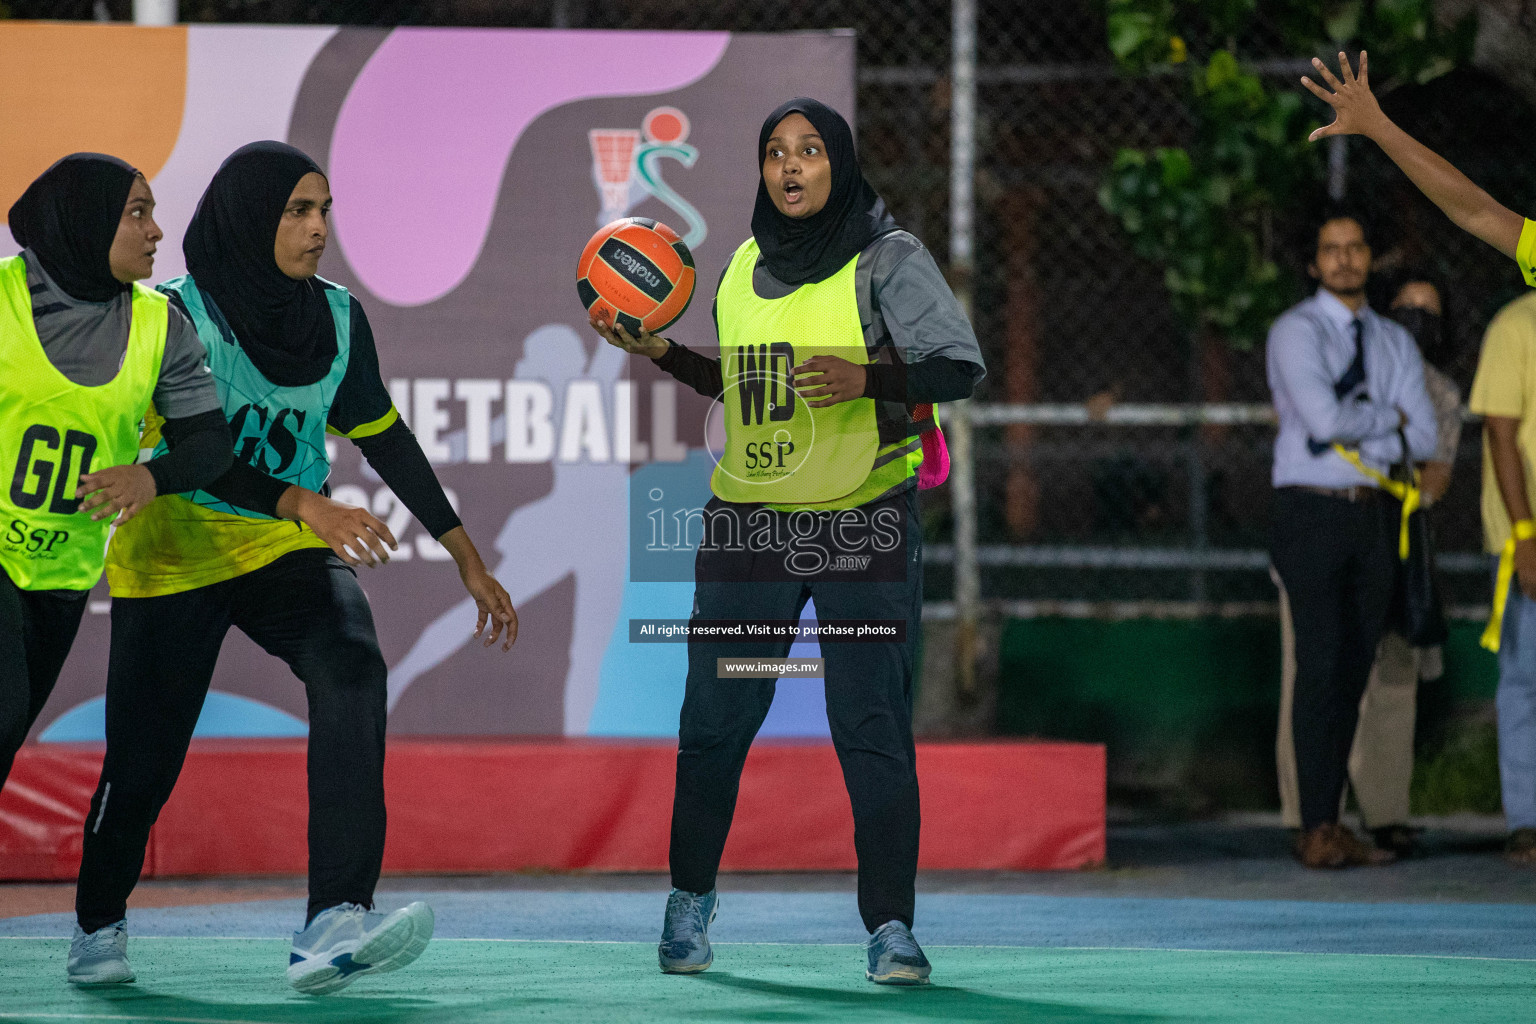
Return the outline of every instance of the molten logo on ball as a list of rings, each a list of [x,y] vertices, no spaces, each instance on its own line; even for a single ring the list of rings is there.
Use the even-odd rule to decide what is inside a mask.
[[[626,250],[621,249],[615,253],[614,258],[621,265],[634,277],[640,278],[652,288],[659,288],[663,282],[661,276],[648,268],[646,262],[642,261]]]
[[[603,226],[587,243],[578,262],[577,279],[578,297],[589,316],[619,327],[634,336],[662,331],[681,316],[691,300],[695,282],[694,260],[687,246],[670,227],[645,218],[625,218]]]

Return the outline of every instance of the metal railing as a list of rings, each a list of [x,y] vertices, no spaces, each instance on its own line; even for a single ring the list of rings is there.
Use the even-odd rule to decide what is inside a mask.
[[[1255,546],[1212,546],[1193,533],[1186,545],[1169,545],[1165,536],[1143,544],[1133,538],[1123,543],[975,543],[975,499],[953,503],[956,544],[930,543],[924,550],[927,565],[953,568],[957,596],[962,578],[971,581],[975,611],[1019,617],[1050,615],[1103,618],[1183,618],[1210,615],[1273,614],[1273,601],[1125,600],[1108,593],[1103,599],[1066,599],[1050,594],[981,598],[982,571],[1007,569],[1156,572],[1265,572],[1270,565],[1269,551]],[[1073,403],[990,404],[968,403],[967,426],[982,430],[1016,426],[1142,429],[1146,428],[1273,427],[1276,421],[1272,406],[1256,403],[1126,403],[1099,407]],[[1436,560],[1443,573],[1478,575],[1490,572],[1490,557],[1480,551],[1439,551]],[[963,621],[971,612],[965,601],[929,601],[924,610],[929,619]],[[1487,607],[1477,604],[1453,605],[1452,615],[1474,618],[1485,616]],[[1204,510],[1191,510],[1191,522],[1203,522]],[[1192,491],[1191,501],[1205,501],[1205,494]],[[961,451],[951,451],[958,471]],[[1474,422],[1479,418],[1464,412],[1465,420]],[[966,449],[965,458],[974,458],[973,448]],[[959,543],[962,537],[973,538],[970,544]]]

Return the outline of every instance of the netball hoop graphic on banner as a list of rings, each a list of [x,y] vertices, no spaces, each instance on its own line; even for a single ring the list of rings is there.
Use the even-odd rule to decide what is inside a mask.
[[[683,224],[675,225],[689,249],[698,247],[707,237],[707,226],[703,216],[664,181],[660,167],[661,158],[671,158],[691,169],[700,152],[686,142],[691,128],[688,117],[676,107],[663,106],[652,109],[644,116],[640,129],[591,129],[588,133],[592,154],[594,183],[600,196],[601,207],[596,219],[599,228],[622,217],[648,196],[656,198],[678,214]]]
[[[688,243],[702,287],[694,308],[666,331],[680,345],[711,352],[718,342],[703,299],[749,228],[755,176],[748,160],[767,99],[810,93],[847,112],[855,108],[855,41],[850,35],[483,29],[308,27],[191,24],[173,29],[0,22],[0,81],[15,145],[0,145],[0,212],[53,160],[74,150],[115,152],[146,171],[159,203],[155,218],[167,235],[155,263],[158,279],[183,274],[180,239],[210,178],[233,149],[260,138],[289,141],[324,166],[337,204],[321,273],[364,299],[384,382],[491,567],[516,602],[523,630],[511,659],[493,660],[469,641],[474,619],[452,561],[350,442],[332,438],[331,493],[385,519],[401,546],[389,564],[363,574],[389,675],[389,730],[399,735],[582,735],[675,737],[687,669],[687,644],[630,644],[630,618],[687,618],[692,603],[696,510],[708,504],[712,461],[704,431],[710,400],[595,337],[570,292],[570,269],[597,224],[636,215],[664,222]],[[242,636],[229,637],[197,735],[291,737],[306,732],[307,696],[283,666]],[[74,651],[31,736],[98,743],[104,734],[110,603],[104,588],[92,595]],[[765,735],[825,735],[820,685],[801,679],[781,686]],[[127,96],[143,129],[127,134],[100,113]],[[647,62],[591,72],[592,53],[647,53]],[[647,553],[653,514],[666,516],[667,550]],[[401,195],[452,196],[450,203],[401,203]],[[19,250],[0,227],[0,257]],[[783,447],[785,466],[805,449]],[[786,698],[803,685],[806,703]]]

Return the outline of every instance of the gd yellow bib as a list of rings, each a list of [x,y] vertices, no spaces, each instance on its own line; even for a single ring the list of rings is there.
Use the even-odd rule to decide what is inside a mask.
[[[832,501],[856,492],[870,475],[880,445],[874,400],[863,398],[814,409],[793,389],[792,369],[816,355],[832,355],[860,365],[869,361],[858,312],[855,284],[856,257],[826,281],[803,285],[782,299],[762,299],[753,291],[752,276],[760,251],[751,238],[738,249],[722,281],[717,301],[724,394],[721,405],[726,437],[725,449],[712,475],[711,488],[720,499],[741,503],[810,504]]]
[[[34,324],[23,258],[0,259],[0,486],[0,566],[19,588],[29,590],[90,589],[102,575],[110,519],[93,522],[88,513],[78,511],[77,480],[93,469],[132,464],[138,455],[140,427],[160,372],[168,330],[167,298],[149,289],[133,284],[131,328],[124,360],[113,380],[95,387],[74,384],[54,367],[44,352]]]

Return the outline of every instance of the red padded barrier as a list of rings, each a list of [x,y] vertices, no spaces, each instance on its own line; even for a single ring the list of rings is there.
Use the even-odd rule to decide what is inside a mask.
[[[492,872],[530,870],[666,871],[675,745],[669,742],[391,738],[386,762],[389,826],[384,868],[388,872]],[[1105,756],[1099,745],[1043,742],[918,743],[923,822],[920,866],[937,869],[1070,869],[1101,862],[1105,853]],[[305,873],[305,749],[303,740],[208,740],[194,742],[176,789],[153,831],[145,876]],[[825,742],[761,742],[753,747],[743,776],[734,826],[721,865],[728,870],[847,870],[855,867],[851,815],[836,755]],[[24,746],[0,799],[0,879],[69,879],[79,866],[81,827],[102,761],[100,745]]]
[[[67,880],[75,878],[81,856],[82,824],[100,773],[103,751],[100,745],[24,745],[18,753],[8,780],[0,791],[0,879]]]

